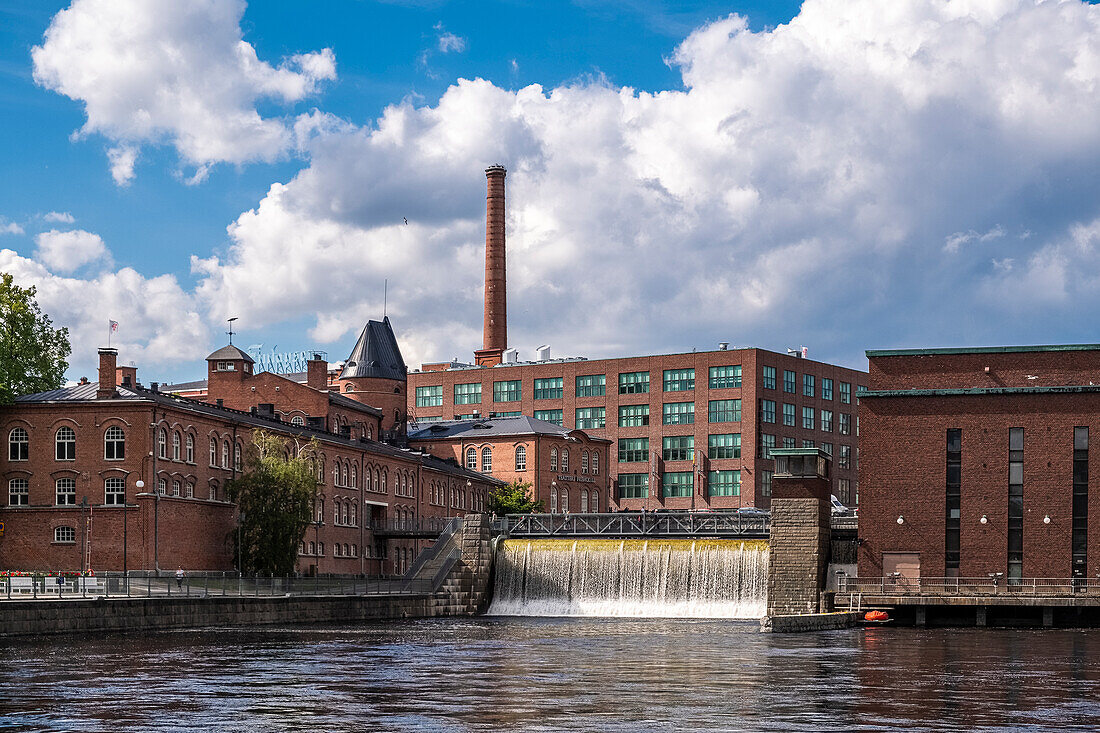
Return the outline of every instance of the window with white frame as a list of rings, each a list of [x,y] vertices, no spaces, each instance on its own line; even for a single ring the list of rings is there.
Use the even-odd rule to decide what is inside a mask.
[[[482,455],[481,470],[483,472],[492,472],[492,452],[490,447],[483,447],[481,457]]]
[[[217,442],[215,437],[211,437],[209,443],[209,463],[211,467],[217,467]]]
[[[27,479],[17,478],[9,480],[9,506],[25,506],[29,505],[29,483]]]
[[[561,469],[563,473],[568,471],[569,467],[569,462],[570,452],[568,448],[563,448],[560,455]]]
[[[591,464],[591,472],[594,476],[599,474],[599,453],[595,451],[592,453]]]
[[[557,471],[558,467],[558,461],[559,455],[557,447],[552,447],[550,453],[550,471]]]
[[[121,478],[106,478],[104,484],[104,503],[108,505],[121,505],[125,504],[125,479]]]
[[[104,454],[106,460],[123,460],[125,457],[125,434],[122,428],[115,426],[111,426],[105,431],[104,438]]]
[[[68,526],[60,526],[55,528],[54,533],[54,542],[61,544],[74,544],[76,541],[76,533],[75,528]]]
[[[190,464],[194,464],[194,449],[195,443],[194,438],[190,433],[186,437],[186,462]]]
[[[58,506],[76,505],[76,483],[74,478],[65,477],[67,478],[58,478],[55,482],[55,504]]]
[[[472,470],[477,470],[477,452],[475,447],[469,447],[466,451],[466,459],[465,464],[467,469]]]
[[[10,431],[9,438],[9,460],[14,461],[24,461],[29,460],[29,436],[26,430],[20,427],[16,427]]]
[[[177,497],[181,495],[181,482],[177,480],[172,480],[172,491],[171,495]]]
[[[526,447],[522,445],[516,447],[515,452],[515,471],[526,471]]]
[[[172,437],[172,456],[173,460],[177,461],[181,460],[181,437],[179,433],[174,431]]]
[[[222,446],[222,460],[221,467],[225,469],[229,468],[230,445],[228,440],[224,440]]]
[[[71,427],[65,426],[61,426],[57,431],[55,435],[55,458],[59,461],[70,461],[75,460],[76,455],[76,437],[75,432]]]
[[[161,459],[167,459],[167,431],[162,427],[158,432],[158,457]]]
[[[589,455],[587,451],[582,451],[581,458],[581,474],[588,474],[589,460]]]

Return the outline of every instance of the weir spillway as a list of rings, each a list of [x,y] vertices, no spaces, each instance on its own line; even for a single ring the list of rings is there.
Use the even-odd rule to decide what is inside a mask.
[[[494,593],[489,615],[739,618],[757,618],[765,616],[767,601],[768,542],[757,540],[508,539],[501,542],[496,552]]]

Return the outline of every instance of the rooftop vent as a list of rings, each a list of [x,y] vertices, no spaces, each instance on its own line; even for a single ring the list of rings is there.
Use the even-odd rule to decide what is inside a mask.
[[[729,342],[719,342],[718,345],[718,350],[723,351],[724,351],[728,350]]]
[[[550,345],[541,345],[536,348],[537,360],[540,361],[546,361],[551,358],[550,353]]]
[[[504,359],[505,363],[518,363],[518,350],[513,348],[509,348],[504,351]]]

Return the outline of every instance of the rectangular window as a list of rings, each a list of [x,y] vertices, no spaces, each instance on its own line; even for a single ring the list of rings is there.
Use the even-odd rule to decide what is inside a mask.
[[[1088,471],[1089,427],[1075,427],[1073,433],[1072,513],[1071,518],[1072,525],[1071,540],[1071,577],[1083,579],[1087,577],[1088,494]]]
[[[801,442],[801,448],[815,448],[815,441],[813,440],[803,439]]]
[[[618,477],[619,499],[640,498],[648,498],[648,484],[649,476],[645,473],[638,473],[624,474],[620,473]]]
[[[768,434],[761,434],[760,446],[761,458],[771,458],[771,449],[776,448],[776,436]]]
[[[663,375],[663,391],[667,392],[676,391],[685,391],[694,390],[695,386],[695,369],[676,369],[674,370],[664,370]]]
[[[767,389],[776,389],[776,367],[762,366],[762,388]]]
[[[821,398],[824,400],[833,400],[833,380],[830,378],[825,378],[823,377],[821,381]]]
[[[600,407],[578,408],[575,412],[575,427],[578,429],[601,429],[605,428],[605,407],[599,406]]]
[[[577,397],[586,397],[605,396],[606,392],[606,378],[604,374],[596,375],[577,376],[575,380]]]
[[[739,496],[741,480],[740,477],[740,470],[721,470],[717,471],[710,471],[708,475],[708,495],[712,497],[719,496]]]
[[[839,445],[838,468],[845,469],[851,469],[851,446],[845,445]]]
[[[824,442],[821,444],[821,448],[827,455],[832,456],[833,454],[833,443]]]
[[[681,403],[664,403],[662,411],[662,422],[666,425],[694,424],[694,410],[695,406],[693,402],[683,402]]]
[[[730,366],[718,366],[709,368],[709,389],[741,388],[742,384],[742,369],[740,365],[732,365]]]
[[[490,417],[502,418],[513,417],[520,417],[523,413],[520,411],[505,411],[503,412],[498,412],[490,413]]]
[[[711,400],[708,404],[708,421],[711,423],[736,422],[741,422],[741,399],[731,399],[729,400]]]
[[[839,391],[841,404],[850,404],[851,400],[851,387],[850,383],[843,382],[839,382]]]
[[[1023,468],[1025,433],[1024,428],[1009,428],[1008,514],[1007,538],[1008,552],[1008,579],[1012,581],[1022,579],[1023,547],[1023,521],[1024,507],[1023,484]]]
[[[772,480],[774,475],[774,471],[764,470],[760,470],[761,482],[761,495],[765,497],[770,497],[772,493]]]
[[[509,381],[495,381],[493,388],[493,398],[495,402],[513,402],[520,401],[522,392],[520,380],[511,380]]]
[[[796,424],[796,405],[788,403],[783,403],[782,410],[783,408],[783,425],[794,427]]]
[[[837,492],[838,501],[847,506],[849,505],[851,500],[850,481],[849,479],[838,479]]]
[[[687,471],[685,472],[668,472],[663,475],[662,490],[663,497],[690,497],[692,493],[693,472]]]
[[[796,441],[794,437],[782,437],[782,448],[796,448]]]
[[[622,438],[618,440],[618,461],[622,463],[631,462],[643,462],[648,460],[649,456],[649,442],[648,438]]]
[[[784,370],[784,378],[783,391],[787,393],[795,394],[797,381],[796,374],[793,370]]]
[[[771,400],[761,400],[761,421],[765,423],[775,423],[776,419],[776,403]]]
[[[458,405],[465,404],[480,404],[482,400],[482,383],[477,383],[454,384],[454,404]]]
[[[665,461],[669,461],[692,460],[694,451],[694,436],[665,436],[662,441],[662,456]]]
[[[820,412],[820,429],[824,432],[832,432],[833,428],[833,411],[821,409]]]
[[[945,572],[948,577],[958,577],[961,557],[960,547],[961,511],[961,429],[948,429],[946,433],[946,509],[945,520]]]
[[[416,387],[415,398],[416,407],[438,407],[443,405],[443,389],[442,385],[430,385],[426,386]]]
[[[814,407],[802,407],[802,429],[814,430],[816,421],[815,412]]]
[[[803,396],[810,397],[815,397],[815,379],[814,375],[808,374],[803,374]]]
[[[650,409],[648,404],[644,405],[619,405],[618,427],[640,427],[649,425],[649,421]]]
[[[555,378],[534,379],[534,399],[538,400],[543,399],[561,399],[563,395],[563,377],[553,377]]]
[[[466,413],[458,414],[454,415],[454,419],[459,420],[465,420],[476,419],[481,415],[475,411],[474,413]]]
[[[563,425],[563,410],[559,409],[553,410],[534,410],[534,418],[555,424],[560,426]]]
[[[839,433],[842,435],[851,435],[851,419],[849,414],[845,413],[839,413]]]
[[[649,393],[649,388],[650,376],[649,372],[633,372],[619,374],[619,394],[632,394]]]
[[[75,479],[69,478],[56,479],[55,485],[56,491],[55,501],[58,506],[72,505],[76,505],[76,486]]]
[[[720,434],[708,436],[708,458],[713,459],[732,459],[741,457],[741,434],[736,433],[732,434]]]

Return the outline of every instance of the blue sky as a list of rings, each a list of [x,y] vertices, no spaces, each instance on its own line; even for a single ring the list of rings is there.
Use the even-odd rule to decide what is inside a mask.
[[[509,173],[510,337],[523,354],[548,341],[557,355],[605,356],[712,348],[718,340],[775,349],[805,344],[816,358],[862,367],[862,349],[907,346],[1097,341],[1091,315],[1100,303],[1096,249],[1100,242],[1099,20],[1096,6],[1011,0],[951,4],[934,0],[705,3],[613,2],[209,2],[179,3],[167,14],[140,0],[80,0],[75,3],[28,2],[0,4],[0,150],[6,171],[0,189],[0,266],[40,289],[43,308],[74,331],[73,377],[91,373],[108,317],[119,321],[121,357],[139,362],[144,379],[183,380],[202,372],[201,358],[224,339],[222,317],[238,315],[239,343],[327,351],[333,361],[347,354],[365,317],[380,316],[382,281],[389,279],[389,309],[410,363],[467,356],[479,345],[484,165],[502,161]]]

